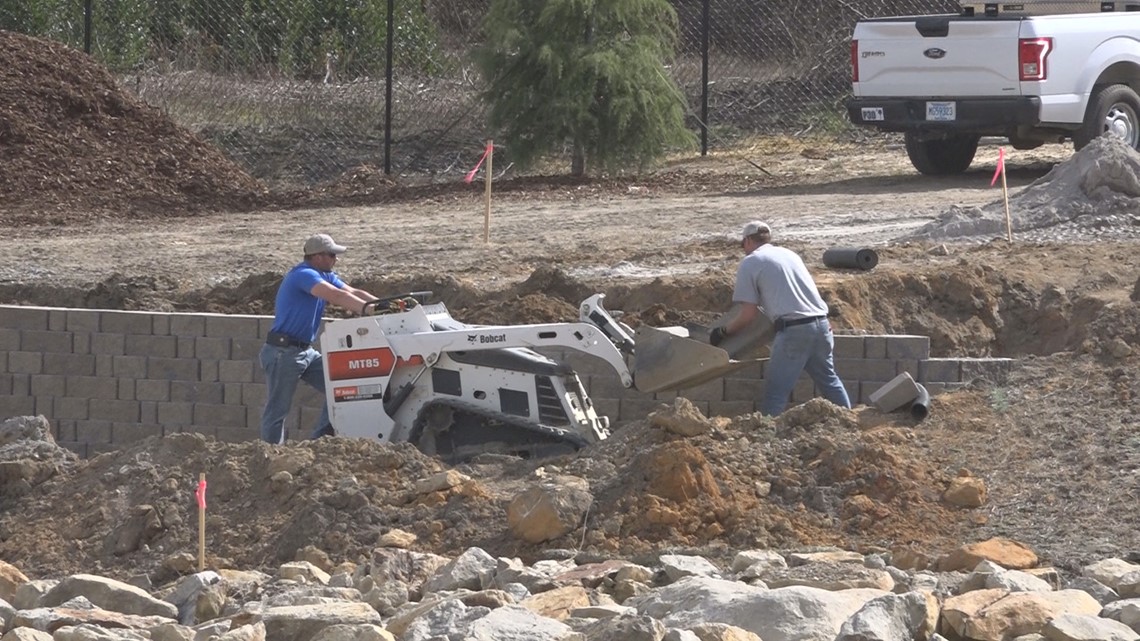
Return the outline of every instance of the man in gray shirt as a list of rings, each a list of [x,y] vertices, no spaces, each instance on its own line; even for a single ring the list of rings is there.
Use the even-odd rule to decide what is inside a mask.
[[[713,328],[709,340],[715,347],[726,337],[747,327],[761,309],[775,325],[776,332],[765,374],[766,387],[760,409],[764,415],[778,416],[785,408],[797,378],[805,370],[830,402],[845,408],[851,407],[848,395],[834,368],[834,340],[827,317],[828,309],[802,259],[791,250],[771,245],[771,230],[765,222],[753,221],[744,225],[742,246],[746,255],[737,271],[733,302],[740,310],[724,327]]]

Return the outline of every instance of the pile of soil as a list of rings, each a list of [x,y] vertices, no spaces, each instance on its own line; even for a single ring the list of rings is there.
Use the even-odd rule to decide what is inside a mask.
[[[265,188],[219,151],[120,88],[111,74],[88,56],[63,45],[0,30],[0,86],[4,87],[5,99],[0,105],[0,155],[5,169],[0,174],[0,222],[7,226],[50,223],[62,224],[102,217],[176,216],[206,211],[245,209],[259,201]]]
[[[383,445],[367,440],[334,438],[277,447],[258,442],[220,443],[193,433],[151,438],[129,449],[56,466],[54,476],[0,490],[0,557],[38,578],[88,571],[119,577],[148,574],[157,582],[171,578],[187,555],[196,553],[198,516],[194,492],[201,472],[207,479],[207,544],[210,566],[272,569],[311,545],[323,550],[334,563],[365,559],[381,534],[397,527],[417,535],[416,549],[450,555],[476,545],[495,555],[541,558],[551,549],[572,549],[594,557],[650,558],[664,550],[688,549],[727,560],[739,549],[833,544],[865,550],[915,543],[932,554],[948,549],[973,523],[974,513],[941,502],[950,475],[937,455],[919,447],[915,429],[863,408],[858,414],[817,399],[774,420],[756,415],[717,419],[711,431],[690,438],[673,434],[646,420],[624,425],[612,438],[567,457],[535,462],[488,456],[457,468],[472,480],[449,489],[417,494],[415,485],[446,467],[407,444]],[[509,534],[505,509],[511,500],[537,479],[537,469],[587,478],[595,498],[584,527],[541,545],[526,544]]]

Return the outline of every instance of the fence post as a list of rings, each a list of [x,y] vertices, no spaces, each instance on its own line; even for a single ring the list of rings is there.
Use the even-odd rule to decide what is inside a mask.
[[[384,175],[391,175],[391,145],[393,74],[394,24],[394,6],[395,0],[387,0],[386,69],[384,132]]]
[[[92,0],[84,0],[84,52],[89,55],[91,53],[92,25],[92,15],[93,13]]]
[[[708,77],[709,55],[710,9],[710,0],[703,0],[702,4],[701,49],[702,62],[701,71],[701,117],[700,121],[701,135],[701,155],[706,157],[708,149],[708,107],[709,81]]]

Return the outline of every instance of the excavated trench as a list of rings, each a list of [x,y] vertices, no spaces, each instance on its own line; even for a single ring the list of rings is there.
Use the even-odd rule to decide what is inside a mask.
[[[1134,344],[1137,332],[1136,305],[1113,303],[1140,286],[1112,273],[1093,273],[1068,288],[1051,281],[1039,283],[984,266],[965,263],[951,269],[935,268],[919,271],[885,269],[849,277],[820,279],[820,289],[832,309],[833,325],[839,333],[910,334],[930,336],[932,354],[945,357],[1020,357],[1070,351],[1096,351],[1094,345],[1119,337]],[[596,292],[606,292],[606,305],[630,325],[673,326],[687,321],[708,322],[731,305],[731,275],[726,273],[636,281],[592,282],[576,279],[555,268],[538,268],[524,282],[490,291],[449,275],[362,278],[352,284],[387,295],[408,291],[432,290],[457,319],[474,324],[525,324],[577,320],[577,303]],[[266,272],[248,276],[237,284],[185,291],[164,278],[111,276],[87,287],[54,287],[50,285],[0,285],[0,303],[85,308],[187,312],[270,314],[280,274]]]

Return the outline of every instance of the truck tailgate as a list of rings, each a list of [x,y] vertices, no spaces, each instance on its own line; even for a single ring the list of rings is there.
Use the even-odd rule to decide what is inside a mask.
[[[857,81],[852,84],[855,97],[923,96],[937,97],[950,88],[956,96],[1017,96],[1020,92],[1018,77],[1018,41],[1021,19],[979,19],[956,16],[926,16],[862,21],[856,27],[852,54],[857,65]]]

